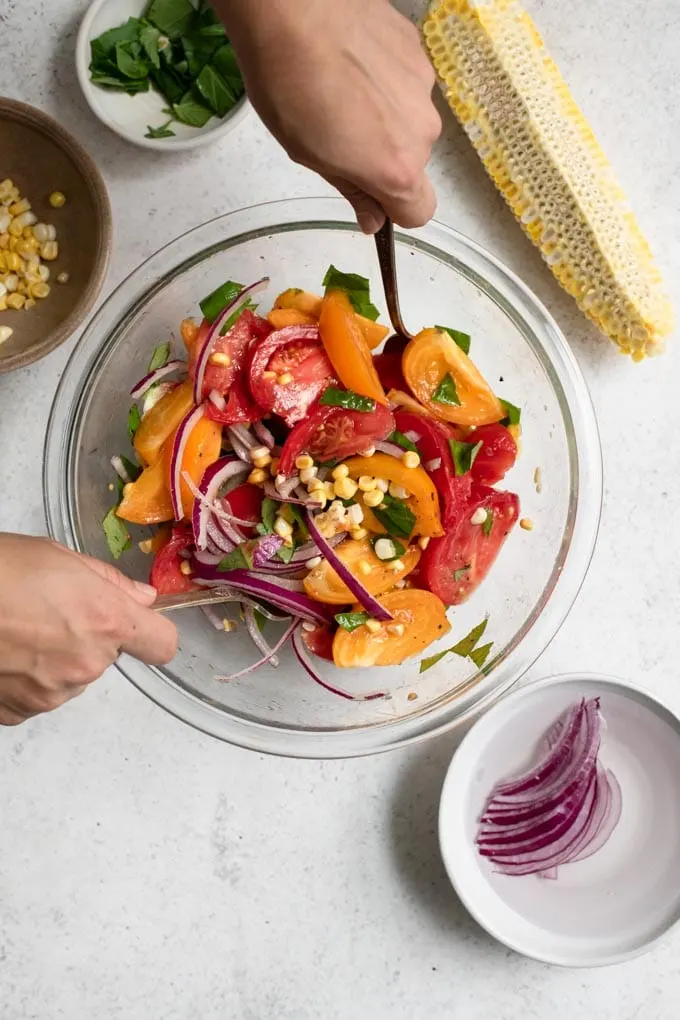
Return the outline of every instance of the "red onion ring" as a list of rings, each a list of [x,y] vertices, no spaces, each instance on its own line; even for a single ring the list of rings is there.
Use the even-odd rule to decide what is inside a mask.
[[[189,436],[197,423],[204,415],[204,409],[202,405],[193,409],[184,417],[177,430],[173,443],[171,458],[170,483],[170,493],[173,510],[176,520],[182,520],[184,515],[181,491],[182,462],[184,453]]]
[[[282,636],[272,648],[268,647],[268,651],[260,660],[230,676],[219,676],[214,678],[220,682],[229,682],[238,679],[251,673],[272,660],[276,654],[291,637],[295,629],[300,621],[294,620],[287,628]]]
[[[387,441],[376,441],[374,444],[376,450],[392,456],[397,459],[401,459],[405,451],[398,444]]]
[[[249,605],[245,605],[243,609],[244,620],[248,634],[258,650],[268,657],[269,664],[276,668],[280,665],[280,660],[264,637],[257,623],[253,607]]]
[[[253,431],[262,444],[268,447],[268,449],[273,450],[276,444],[276,441],[274,436],[268,428],[264,425],[262,421],[256,421],[253,425]]]
[[[295,654],[300,664],[313,681],[331,693],[347,700],[356,701],[369,701],[388,698],[388,692],[379,691],[362,694],[354,694],[330,684],[317,673],[312,664],[302,637],[298,620],[292,633],[292,646]]]
[[[380,621],[388,621],[393,619],[392,615],[365,588],[338,557],[329,541],[323,536],[314,521],[312,514],[308,512],[306,516],[306,520],[310,535],[324,556],[343,582],[371,616]]]
[[[226,409],[226,401],[223,395],[216,389],[212,389],[209,394],[209,399],[218,410],[223,411]]]
[[[133,388],[129,394],[135,399],[141,398],[148,389],[167,375],[179,370],[186,370],[187,367],[186,362],[179,360],[171,360],[161,367],[145,375]]]

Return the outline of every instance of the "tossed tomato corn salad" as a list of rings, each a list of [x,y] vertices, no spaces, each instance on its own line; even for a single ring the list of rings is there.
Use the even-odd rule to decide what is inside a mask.
[[[344,697],[380,698],[381,692],[356,696],[329,685],[317,673],[309,652],[342,667],[394,666],[419,653],[450,630],[446,609],[464,602],[483,581],[519,515],[519,497],[494,487],[516,461],[520,410],[497,397],[469,357],[470,337],[450,327],[426,328],[407,344],[379,324],[366,279],[330,267],[324,279],[324,297],[293,288],[279,295],[267,316],[259,315],[255,301],[269,280],[244,287],[229,281],[201,302],[202,322],[187,319],[180,324],[187,360],[171,359],[169,342],[156,347],[146,376],[135,387],[127,425],[137,458],[113,457],[121,499],[103,521],[109,546],[116,559],[132,543],[126,523],[159,526],[139,547],[154,556],[150,580],[161,594],[183,593],[213,585],[225,588],[225,601],[237,601],[261,658],[229,680],[267,663],[278,664],[277,651],[290,639],[297,657],[315,680]],[[455,646],[420,662],[421,672],[450,652],[468,657],[481,669],[492,645],[480,645],[486,620]],[[283,636],[271,646],[262,632],[267,619],[286,624]]]

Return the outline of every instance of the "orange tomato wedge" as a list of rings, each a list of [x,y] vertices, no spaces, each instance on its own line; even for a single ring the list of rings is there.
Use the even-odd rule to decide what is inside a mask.
[[[420,466],[409,468],[401,460],[384,453],[376,453],[370,457],[353,457],[345,461],[350,477],[355,478],[365,475],[382,478],[401,486],[409,492],[412,498],[409,504],[416,517],[414,534],[432,537],[440,536],[444,534],[441,522],[438,492],[426,471]]]
[[[180,329],[182,338],[186,348],[190,352],[192,349],[196,340],[199,330],[199,326],[195,323],[193,319],[186,319],[182,321]]]
[[[447,333],[434,329],[424,329],[407,345],[402,358],[402,368],[404,376],[414,395],[435,417],[464,426],[477,426],[500,421],[504,416],[502,405],[474,364]],[[432,399],[433,395],[447,375],[453,379],[459,405]]]
[[[343,291],[331,291],[323,300],[319,324],[321,338],[327,354],[341,382],[351,390],[385,405],[386,397],[373,362],[371,351],[358,324],[348,296]]]
[[[117,516],[129,522],[137,524],[154,524],[173,520],[174,516],[171,499],[167,484],[163,457],[159,457],[154,464],[144,469],[136,481],[128,484],[124,487],[122,500],[116,512]]]
[[[415,568],[421,556],[418,546],[410,546],[400,558],[402,569],[394,570],[391,563],[382,561],[376,556],[368,539],[359,540],[347,539],[334,550],[342,562],[370,593],[377,596],[391,588]],[[354,595],[327,561],[323,560],[318,566],[313,568],[304,579],[304,587],[310,597],[324,603],[340,605],[347,604],[355,600]],[[362,568],[364,564],[368,564],[369,569],[365,574]]]
[[[268,313],[267,318],[269,322],[275,329],[279,329],[293,325],[314,325],[318,321],[315,317],[307,313],[294,308],[274,308]]]
[[[182,460],[181,473],[187,472],[194,483],[198,486],[206,469],[218,460],[221,452],[222,425],[204,416],[197,422],[188,436]],[[190,518],[195,498],[186,482],[182,478],[181,487],[182,506],[185,518]],[[173,442],[175,437],[174,432],[163,450],[163,457],[165,476],[165,483],[169,490],[170,484]]]
[[[422,651],[434,641],[448,633],[450,627],[444,604],[429,591],[417,589],[405,589],[387,593],[381,597],[381,603],[393,617],[392,621],[380,624],[380,629],[372,632],[364,624],[350,632],[339,627],[333,639],[333,657],[336,667],[347,667],[393,666]]]
[[[400,390],[390,389],[387,395],[388,402],[391,407],[401,408],[431,418],[435,416],[429,410],[429,409],[421,404],[410,395]]]
[[[273,312],[280,310],[294,310],[311,317],[311,321],[317,322],[320,316],[323,302],[322,298],[309,292],[292,288],[279,295],[275,302]],[[360,327],[368,346],[373,350],[386,338],[389,332],[389,328],[357,313],[353,313],[356,321]],[[269,313],[268,317],[272,325],[277,325]]]
[[[159,400],[143,418],[134,437],[134,446],[143,464],[152,464],[156,461],[165,442],[194,405],[192,380],[188,379],[176,387]]]

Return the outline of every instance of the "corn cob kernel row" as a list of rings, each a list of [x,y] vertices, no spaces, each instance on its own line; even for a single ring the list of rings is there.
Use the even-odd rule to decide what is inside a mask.
[[[497,187],[563,287],[574,296],[581,308],[618,347],[637,361],[662,349],[663,338],[673,330],[673,311],[662,290],[662,282],[647,245],[606,158],[546,49],[533,21],[516,0],[433,0],[423,25],[424,38],[447,101],[462,124]]]

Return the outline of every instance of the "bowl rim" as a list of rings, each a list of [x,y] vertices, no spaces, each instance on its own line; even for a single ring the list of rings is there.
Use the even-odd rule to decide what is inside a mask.
[[[419,230],[398,232],[396,238],[446,262],[455,257],[474,277],[473,266],[482,267],[495,290],[500,287],[514,316],[525,325],[525,338],[554,377],[568,438],[572,484],[569,516],[561,547],[569,537],[563,561],[553,572],[517,642],[498,666],[502,681],[461,713],[453,699],[433,712],[433,706],[405,718],[341,730],[313,730],[265,723],[216,710],[207,701],[172,683],[159,670],[122,655],[118,666],[128,679],[167,711],[205,733],[256,751],[303,758],[347,758],[382,752],[444,733],[475,718],[512,687],[542,653],[559,630],[581,588],[592,557],[599,527],[603,484],[601,447],[594,409],[581,370],[556,323],[526,285],[484,248],[442,223],[434,221]],[[71,548],[79,548],[71,508],[70,453],[63,437],[72,434],[84,391],[116,328],[128,319],[141,302],[192,263],[222,247],[280,231],[321,228],[359,231],[348,204],[341,198],[322,197],[268,202],[229,213],[200,225],[161,248],[126,278],[99,309],[65,368],[52,407],[45,440],[43,479],[46,518],[50,535]],[[529,339],[529,318],[538,325]],[[511,297],[521,302],[521,314]]]
[[[461,809],[467,795],[478,742],[504,711],[508,715],[517,704],[526,701],[547,688],[595,684],[632,698],[647,706],[661,717],[665,717],[675,731],[680,733],[680,716],[664,698],[658,696],[644,685],[611,675],[584,671],[555,674],[527,683],[495,706],[469,729],[454,752],[447,768],[440,796],[437,827],[440,852],[450,883],[470,916],[495,939],[516,953],[552,966],[579,969],[593,969],[619,964],[647,953],[666,940],[672,930],[680,926],[680,918],[671,919],[662,931],[632,948],[586,960],[574,952],[533,951],[519,938],[514,938],[497,923],[492,911],[482,909],[465,879],[465,865],[460,863],[460,846],[466,835],[458,828],[450,824],[451,813]]]
[[[123,139],[141,148],[167,153],[191,150],[218,140],[242,123],[249,114],[251,107],[247,95],[243,96],[230,111],[213,126],[196,129],[197,133],[187,138],[150,139],[127,130],[119,123],[106,115],[97,102],[95,87],[89,77],[89,49],[92,36],[92,26],[101,9],[116,0],[93,0],[83,17],[78,30],[75,53],[76,73],[81,90],[90,109],[100,122]]]
[[[92,197],[99,231],[99,243],[89,280],[71,313],[42,339],[28,350],[0,359],[0,374],[30,365],[47,355],[69,339],[91,311],[103,286],[109,266],[112,248],[112,209],[104,180],[95,162],[78,140],[49,115],[31,105],[12,99],[0,97],[0,118],[8,118],[33,127],[64,151],[75,163]]]

